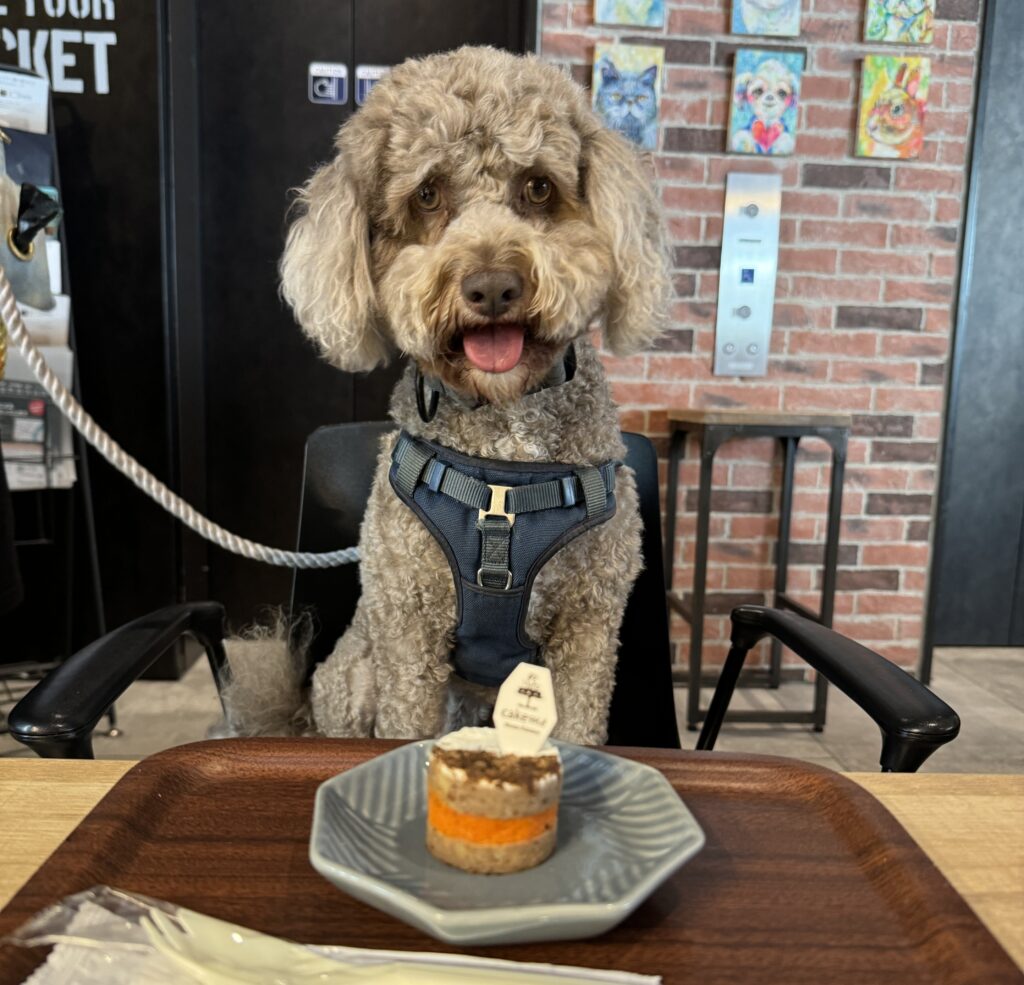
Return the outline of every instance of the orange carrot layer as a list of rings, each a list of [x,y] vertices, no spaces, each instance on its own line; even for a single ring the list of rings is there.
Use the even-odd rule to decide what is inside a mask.
[[[428,794],[428,824],[440,833],[448,837],[457,838],[477,844],[511,844],[530,840],[539,836],[556,824],[557,804],[539,813],[519,818],[499,819],[459,812],[446,805],[431,790]]]

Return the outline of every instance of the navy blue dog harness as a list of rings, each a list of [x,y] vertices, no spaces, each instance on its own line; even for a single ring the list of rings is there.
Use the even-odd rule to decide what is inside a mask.
[[[396,493],[418,516],[442,547],[453,573],[457,604],[456,643],[451,657],[456,674],[471,682],[492,687],[500,685],[519,662],[540,663],[539,645],[526,634],[525,625],[532,586],[541,566],[565,545],[585,531],[610,519],[616,511],[614,488],[618,462],[583,467],[546,463],[504,462],[470,457],[402,431],[393,452],[389,480]]]

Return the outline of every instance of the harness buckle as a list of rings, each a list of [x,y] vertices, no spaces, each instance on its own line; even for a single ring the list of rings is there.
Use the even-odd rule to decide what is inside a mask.
[[[515,514],[508,512],[505,507],[507,495],[511,492],[513,487],[487,484],[492,494],[488,508],[479,510],[478,523],[483,521],[487,516],[497,516],[504,517],[511,527],[515,521]]]

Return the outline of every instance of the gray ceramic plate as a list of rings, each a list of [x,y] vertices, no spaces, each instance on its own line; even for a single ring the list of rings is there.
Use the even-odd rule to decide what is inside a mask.
[[[565,773],[556,851],[544,864],[525,872],[506,875],[473,875],[448,866],[430,855],[425,846],[426,767],[432,742],[424,741],[396,749],[324,782],[317,791],[309,855],[314,868],[345,892],[444,941],[459,944],[488,944],[584,938],[605,932],[630,914],[659,884],[702,848],[705,838],[700,826],[666,779],[655,769],[591,749],[559,743]]]

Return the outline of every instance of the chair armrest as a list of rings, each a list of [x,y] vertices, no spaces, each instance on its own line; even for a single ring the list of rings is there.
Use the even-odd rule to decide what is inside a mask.
[[[224,662],[223,638],[224,607],[214,602],[193,602],[167,607],[123,625],[75,653],[41,680],[9,713],[8,724],[13,737],[46,758],[92,758],[92,732],[109,707],[173,644],[186,634],[195,637],[206,650],[215,668],[219,668]]]
[[[766,635],[770,635],[791,649],[849,697],[875,721],[883,734],[882,768],[886,771],[912,771],[939,746],[955,738],[959,731],[960,721],[955,711],[923,685],[886,658],[820,624],[786,611],[756,606],[741,606],[732,611],[733,644],[748,649]]]

